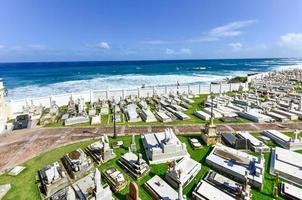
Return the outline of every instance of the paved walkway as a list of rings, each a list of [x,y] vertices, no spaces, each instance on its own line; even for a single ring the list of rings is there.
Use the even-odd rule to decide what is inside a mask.
[[[101,127],[66,128],[42,128],[26,129],[12,132],[8,134],[4,134],[0,136],[0,173],[26,161],[42,153],[63,145],[81,140],[95,138],[105,133],[111,135],[113,134],[113,130],[112,126],[103,126]],[[234,131],[261,131],[271,129],[286,131],[291,131],[297,129],[302,131],[302,122],[292,122],[290,123],[279,123],[261,124],[255,123],[233,124],[223,124],[217,125],[219,131],[225,132]],[[191,133],[200,134],[200,129],[204,126],[192,125],[165,125],[153,126],[147,125],[149,126],[129,126],[117,127],[117,131],[118,135],[142,134],[152,132],[159,132],[168,127],[174,129],[176,134],[184,134]]]

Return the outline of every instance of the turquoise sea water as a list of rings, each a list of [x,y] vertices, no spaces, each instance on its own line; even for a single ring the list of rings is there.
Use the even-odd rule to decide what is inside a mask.
[[[262,72],[273,70],[287,69],[293,67],[302,67],[302,59],[293,58],[281,59],[278,58],[274,59],[234,59],[200,60],[182,60],[160,61],[123,61],[101,62],[55,62],[33,63],[0,63],[0,76],[8,90],[9,99],[18,99],[28,97],[46,96],[52,94],[59,94],[67,92],[73,92],[100,89],[110,89],[139,87],[143,85],[150,86],[176,84],[177,80],[180,84],[201,83],[207,83],[211,81],[222,79],[229,76],[243,75],[247,73]]]

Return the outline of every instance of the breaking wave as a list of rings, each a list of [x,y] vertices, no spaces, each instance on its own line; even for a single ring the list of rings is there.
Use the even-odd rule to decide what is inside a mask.
[[[226,76],[214,75],[203,74],[181,75],[156,75],[152,76],[131,74],[133,75],[125,75],[103,76],[97,77],[92,79],[67,81],[45,85],[39,85],[37,84],[19,87],[14,88],[9,90],[9,94],[8,99],[18,99],[34,97],[43,97],[51,95],[66,93],[87,91],[92,90],[120,89],[135,88],[140,87],[144,84],[146,86],[172,85],[176,85],[178,80],[179,84],[206,83],[217,80],[222,80]]]

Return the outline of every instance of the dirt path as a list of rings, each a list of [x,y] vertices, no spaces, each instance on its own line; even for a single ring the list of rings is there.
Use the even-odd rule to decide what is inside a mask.
[[[111,135],[113,134],[113,128],[110,126],[103,126],[101,127],[63,128],[39,128],[19,130],[8,134],[4,134],[0,136],[0,173],[26,161],[38,155],[43,152],[50,150],[63,145],[81,140],[93,138],[97,137],[105,133]],[[256,123],[234,124],[226,124],[217,125],[218,130],[222,132],[239,131],[261,131],[269,129],[281,130],[282,131],[302,130],[302,122],[293,122],[289,123],[283,123],[261,124]],[[200,130],[203,126],[195,125],[172,125],[153,126],[147,125],[149,126],[131,126],[117,127],[117,131],[118,135],[142,134],[152,132],[159,132],[168,127],[174,129],[177,135],[178,134],[194,133],[199,134]]]

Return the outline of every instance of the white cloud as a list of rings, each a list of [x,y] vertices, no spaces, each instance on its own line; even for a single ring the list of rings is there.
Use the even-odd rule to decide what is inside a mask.
[[[194,42],[200,42],[211,41],[215,41],[219,40],[223,38],[232,37],[238,36],[242,34],[242,28],[249,26],[257,22],[256,20],[247,20],[243,21],[236,21],[217,27],[214,28],[205,33],[204,33],[202,37],[195,39],[189,41]]]
[[[191,50],[192,49],[187,48],[184,48],[180,49],[180,54],[190,55],[192,53]]]
[[[105,49],[110,49],[111,48],[110,45],[106,42],[101,42],[97,44],[94,46],[100,48]]]
[[[287,34],[280,36],[280,39],[278,44],[280,45],[278,46],[293,48],[302,48],[302,33],[287,33]]]
[[[230,43],[229,46],[230,47],[233,49],[237,50],[242,48],[243,46],[241,43],[237,42],[235,43]]]
[[[175,54],[175,51],[172,49],[168,48],[167,47],[165,51],[167,55],[171,55]]]
[[[178,50],[174,50],[169,48],[166,48],[165,51],[166,54],[169,55],[191,55],[192,53],[191,49],[187,48],[182,48]]]

